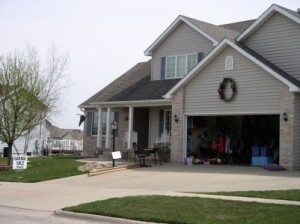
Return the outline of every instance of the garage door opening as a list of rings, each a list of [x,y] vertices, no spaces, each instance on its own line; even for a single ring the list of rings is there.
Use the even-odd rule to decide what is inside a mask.
[[[195,161],[204,162],[202,161],[213,163],[249,165],[251,164],[259,166],[266,165],[265,163],[279,163],[279,115],[242,115],[240,116],[188,116],[186,140],[187,138],[186,153],[187,157],[191,157],[199,159]]]

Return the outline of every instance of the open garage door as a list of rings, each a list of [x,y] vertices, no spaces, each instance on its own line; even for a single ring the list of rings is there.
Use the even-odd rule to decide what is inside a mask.
[[[265,163],[278,163],[279,159],[279,115],[241,115],[239,116],[191,116],[187,117],[186,150],[186,156],[196,158],[201,162],[208,161],[211,163],[234,164],[243,164],[261,166],[266,165]]]

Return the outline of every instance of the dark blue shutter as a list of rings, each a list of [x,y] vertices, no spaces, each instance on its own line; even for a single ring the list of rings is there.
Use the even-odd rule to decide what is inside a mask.
[[[166,64],[166,57],[162,57],[161,60],[161,80],[164,80],[165,78]]]
[[[85,129],[86,136],[91,136],[92,132],[91,134],[92,130],[92,112],[88,112],[86,116]]]
[[[198,64],[204,57],[204,53],[202,52],[198,52],[198,56],[197,60]]]
[[[160,137],[164,130],[163,131],[164,125],[164,110],[160,110],[159,113],[159,137]]]

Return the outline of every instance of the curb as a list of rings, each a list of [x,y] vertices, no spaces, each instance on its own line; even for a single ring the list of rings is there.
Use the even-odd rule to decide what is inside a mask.
[[[84,220],[93,221],[101,223],[118,224],[158,224],[156,223],[150,222],[146,222],[134,220],[125,219],[112,217],[97,215],[82,213],[78,213],[60,210],[57,210],[53,212],[55,216],[61,217],[72,218],[80,219]]]

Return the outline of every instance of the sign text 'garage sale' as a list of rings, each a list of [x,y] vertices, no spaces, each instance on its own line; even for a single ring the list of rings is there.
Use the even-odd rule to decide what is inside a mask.
[[[21,155],[17,155],[19,156],[14,156],[13,159],[13,167],[14,171],[16,169],[26,169],[27,167],[27,156]]]

